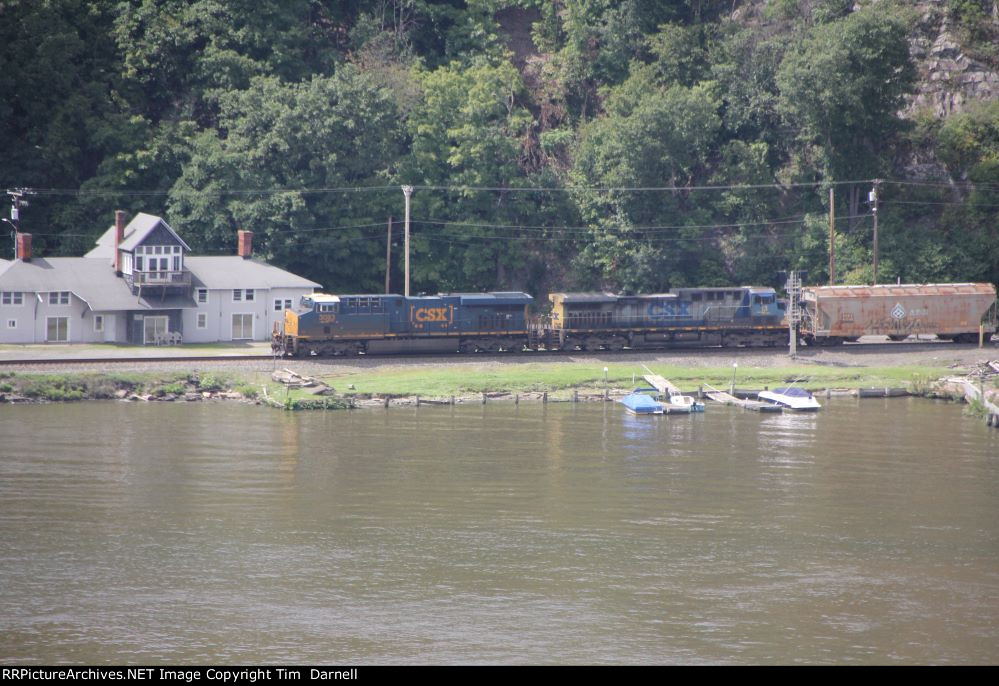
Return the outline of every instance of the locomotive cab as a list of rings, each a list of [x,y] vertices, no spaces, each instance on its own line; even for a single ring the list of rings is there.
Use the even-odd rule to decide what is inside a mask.
[[[784,311],[783,304],[779,302],[776,296],[776,292],[771,288],[752,288],[749,293],[750,297],[750,302],[749,304],[751,315],[758,323],[780,323],[784,316]]]

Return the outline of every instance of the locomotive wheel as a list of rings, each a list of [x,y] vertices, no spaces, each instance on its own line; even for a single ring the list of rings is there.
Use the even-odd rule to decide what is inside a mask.
[[[888,337],[891,341],[895,342],[899,342],[905,340],[909,335],[897,334],[895,335],[889,335]]]

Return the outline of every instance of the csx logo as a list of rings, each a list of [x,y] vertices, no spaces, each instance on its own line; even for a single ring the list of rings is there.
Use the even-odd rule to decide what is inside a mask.
[[[682,317],[686,317],[690,316],[689,309],[689,303],[685,302],[677,303],[654,303],[649,305],[647,309],[647,314],[650,319],[658,319],[677,316]]]
[[[412,320],[418,322],[449,322],[449,307],[431,308],[422,307],[416,308],[412,311]]]

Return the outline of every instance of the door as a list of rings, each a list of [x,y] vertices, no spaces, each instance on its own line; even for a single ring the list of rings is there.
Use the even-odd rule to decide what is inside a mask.
[[[232,314],[232,340],[253,340],[253,314]]]
[[[168,329],[169,317],[165,316],[145,316],[143,322],[144,340],[144,344],[150,344],[164,341]]]
[[[68,342],[68,317],[47,317],[46,338],[46,342]]]

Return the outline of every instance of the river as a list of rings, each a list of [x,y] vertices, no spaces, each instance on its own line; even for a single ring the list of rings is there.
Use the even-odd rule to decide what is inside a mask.
[[[86,403],[0,407],[0,662],[9,663],[163,664],[170,663],[993,663],[999,656],[999,432],[966,415],[960,405],[916,399],[833,399],[817,414],[760,415],[718,405],[692,417],[632,417],[613,403],[485,405],[294,414],[234,403]]]

